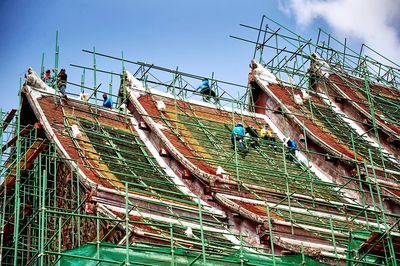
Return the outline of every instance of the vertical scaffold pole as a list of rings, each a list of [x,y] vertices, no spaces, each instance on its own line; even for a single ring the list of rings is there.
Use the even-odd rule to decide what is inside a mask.
[[[377,208],[376,202],[375,201],[375,197],[371,183],[373,183],[368,180],[372,179],[369,177],[369,174],[366,160],[364,158],[363,163],[363,164],[366,174],[366,180],[369,181],[365,183],[368,185],[368,186],[371,199],[373,208],[374,208],[374,213],[376,221],[376,223],[380,225],[379,218],[379,211]],[[379,229],[381,229],[380,227],[379,225]]]
[[[61,246],[62,240],[61,242],[62,236],[62,218],[60,215],[58,218],[58,253],[61,254]],[[60,261],[61,257],[59,254],[57,257],[57,265],[60,265]]]
[[[381,189],[378,183],[376,175],[374,163],[371,151],[372,150],[368,149],[369,158],[371,166],[372,174],[374,179],[375,187],[379,203],[379,207],[381,212],[382,218],[381,216],[386,228],[386,221],[385,217],[384,208],[381,195],[380,192]]]
[[[44,53],[42,52],[41,64],[40,77],[43,81],[44,75]]]
[[[100,236],[100,224],[99,213],[100,212],[96,211],[96,218],[95,216],[96,224],[96,259],[100,259],[100,243],[101,245]]]
[[[276,264],[275,260],[274,247],[273,237],[272,226],[270,212],[270,208],[268,204],[266,202],[267,214],[268,223],[269,235],[271,248],[271,252],[273,261],[273,265],[275,266]]]
[[[2,260],[4,233],[5,213],[6,209],[5,204],[6,206],[6,202],[7,196],[6,198],[6,193],[2,193],[3,196],[2,201],[0,217],[0,265],[2,265]],[[0,130],[1,146],[3,146],[4,134],[3,128],[4,124],[4,117],[2,109],[0,107]],[[4,187],[4,191],[7,191],[7,182],[2,183]],[[1,161],[3,157],[3,153],[1,148],[0,150],[0,157]],[[2,172],[5,170],[1,166],[0,171]]]
[[[16,146],[16,150],[17,156],[15,165],[16,169],[15,183],[14,216],[14,229],[13,233],[14,249],[14,258],[13,265],[15,266],[19,265],[18,260],[18,251],[19,247],[18,243],[19,233],[19,229],[20,207],[20,184],[21,180],[20,174],[21,174],[20,170],[21,152],[21,141],[20,130],[21,126],[20,123],[20,119],[22,104],[22,96],[21,92],[22,88],[22,80],[20,79],[19,97],[18,112],[17,110],[16,121],[17,125],[16,126],[17,139]]]
[[[308,150],[307,135],[306,127],[305,126],[303,121],[302,125],[303,129],[303,133],[304,141],[305,151],[307,162],[307,174],[310,180],[310,188],[312,196],[312,203],[314,208],[315,206],[315,201],[314,184],[314,175],[310,173],[310,167],[311,169],[309,155],[310,151]]]
[[[385,170],[385,162],[383,154],[382,149],[381,143],[378,130],[376,123],[375,106],[373,96],[371,95],[371,91],[369,83],[369,73],[367,65],[367,63],[366,62],[362,70],[363,72],[365,90],[366,88],[367,99],[369,103],[372,121],[373,130],[374,130],[375,137],[378,143],[378,148],[380,155],[382,165],[384,170]],[[384,174],[386,178],[386,171],[384,171]],[[365,63],[367,60],[367,58],[365,58]]]
[[[255,46],[253,57],[254,59],[256,56],[257,50],[260,37],[262,29],[264,18],[264,16],[262,16],[262,18],[258,32],[256,45]],[[261,56],[260,59],[261,61]]]
[[[201,199],[199,195],[198,200],[198,205],[199,215],[200,231],[201,235],[202,251],[203,265],[206,265],[206,261],[205,244],[204,231],[203,227],[202,212]]]
[[[125,67],[124,52],[125,51],[121,51],[121,57],[122,71],[125,76],[125,69],[126,71]],[[124,98],[123,99],[125,102],[126,98],[126,94],[125,79],[123,79],[124,84],[123,93]]]
[[[40,265],[44,265],[45,253],[44,249],[45,243],[46,217],[46,206],[45,208],[46,200],[47,180],[47,173],[44,169],[43,171],[42,178],[42,192],[40,214],[41,212],[41,226],[40,230],[41,234],[40,239],[40,255],[39,253],[40,259]]]
[[[238,192],[240,192],[241,183],[240,178],[239,166],[238,159],[238,155],[237,148],[238,150],[236,138],[234,135],[230,137],[233,138],[234,149],[235,161],[235,166],[236,174],[238,185]],[[235,126],[235,120],[233,102],[232,103],[232,122],[234,128]]]
[[[178,119],[177,101],[176,86],[176,82],[178,78],[178,66],[175,73],[173,73],[173,80],[172,85],[173,83],[172,89],[172,93],[174,101],[174,109],[177,121]],[[178,135],[179,133],[179,123],[176,123],[176,131]],[[168,91],[168,88],[167,89]]]
[[[128,197],[129,193],[128,182],[125,182],[125,231],[126,253],[126,258],[125,265],[130,265],[129,250],[129,199]]]
[[[108,96],[112,98],[113,91],[112,86],[113,88],[113,74],[115,74],[111,72],[110,77],[109,89]]]
[[[390,226],[388,225],[385,214],[384,210],[384,206],[382,200],[382,198],[380,192],[381,189],[379,185],[377,180],[376,175],[372,154],[370,149],[368,149],[369,157],[371,163],[372,171],[374,177],[374,181],[376,189],[379,202],[380,209],[381,211],[381,218],[383,222],[385,228],[385,232],[387,232],[388,231]],[[387,238],[387,244],[389,249],[390,257],[392,261],[392,265],[396,265],[396,255],[393,248],[393,243],[391,238],[390,231],[389,234]]]
[[[59,52],[58,37],[58,29],[56,32],[56,38],[55,53],[55,61],[54,70],[56,74],[58,72],[59,58]]]
[[[290,196],[289,177],[289,175],[287,169],[287,162],[286,154],[285,145],[282,145],[283,162],[284,168],[285,181],[286,191],[286,196],[288,201],[289,213],[290,224],[291,230],[291,234],[294,235],[293,218],[292,214],[292,210]]]
[[[48,151],[48,155],[47,159],[49,172],[50,177],[52,177],[53,185],[54,183],[53,188],[57,188],[58,187],[57,180],[57,163],[56,148],[51,145],[50,144]],[[57,209],[57,191],[55,191],[54,190],[52,202],[53,200],[53,204],[52,208]],[[53,227],[56,232],[57,229],[57,218],[55,215],[53,218]],[[59,250],[61,250],[61,245],[59,242]],[[37,138],[37,134],[35,134],[35,139]],[[51,174],[51,170],[53,166],[53,171]],[[58,227],[58,230],[61,230],[61,227]],[[58,256],[57,260],[59,261],[60,257]],[[60,235],[58,239],[61,239]],[[35,132],[37,131],[35,128]]]
[[[240,233],[240,265],[242,266],[244,265],[244,261],[243,257],[244,259],[243,250],[243,236],[241,231]]]
[[[336,242],[334,231],[332,219],[332,216],[329,217],[329,218],[331,234],[332,238],[332,242],[334,250],[335,255],[338,260],[338,256]]]
[[[174,245],[174,237],[173,226],[171,222],[170,225],[170,241],[171,257],[171,266],[174,266],[175,264],[175,257],[174,252],[175,254]]]
[[[122,74],[123,80],[123,102],[126,106],[126,108],[124,108],[125,123],[128,123],[128,119],[127,115],[128,111],[128,106],[127,95],[126,84],[125,80],[126,76],[125,66],[124,61],[125,63],[124,57],[124,53],[125,52],[121,51],[121,59],[123,75]]]
[[[85,68],[83,68],[83,72],[81,76],[81,91],[82,95],[84,93],[85,81]]]
[[[93,86],[95,102],[95,105],[97,105],[97,79],[96,81],[97,76],[97,72],[96,57],[95,47],[93,47]]]
[[[80,187],[79,170],[79,161],[77,161],[76,164],[75,172],[77,187],[77,199],[76,204],[78,207],[81,203],[80,194]],[[81,246],[81,237],[80,233],[81,223],[81,219],[80,214],[77,219],[78,243],[78,247]]]
[[[266,39],[268,27],[268,23],[266,23],[265,26],[264,32],[262,45],[260,45],[260,64],[262,59],[264,52],[264,44],[266,43]]]
[[[121,51],[122,59],[121,58],[122,72],[121,76],[122,90],[122,98],[119,98],[119,105],[121,105],[125,103],[126,93],[126,81],[125,83],[126,76],[124,62],[123,55],[123,51]],[[121,96],[119,95],[118,95],[119,97]]]
[[[54,103],[56,106],[57,102],[58,89],[58,79],[57,75],[58,71],[59,58],[59,54],[58,37],[58,31],[56,31],[56,36],[55,53],[54,71],[54,72],[56,76],[54,84],[55,91],[54,96]]]
[[[114,73],[112,71],[110,74],[109,90],[108,92],[110,96],[113,94],[113,77]]]

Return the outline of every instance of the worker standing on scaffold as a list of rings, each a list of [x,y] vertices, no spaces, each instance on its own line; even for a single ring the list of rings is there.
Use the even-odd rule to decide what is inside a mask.
[[[317,77],[318,66],[316,60],[316,55],[314,54],[313,53],[310,57],[310,65],[307,71],[308,77],[308,84],[309,90],[317,92],[317,87],[318,75]]]
[[[61,69],[58,75],[57,76],[58,80],[57,85],[60,92],[65,99],[67,99],[66,91],[67,79],[67,75],[65,69]]]
[[[233,148],[235,148],[235,142],[239,142],[239,148],[241,152],[244,152],[245,150],[244,138],[245,134],[245,130],[241,122],[237,122],[231,133],[231,140]]]
[[[216,97],[216,93],[212,90],[210,86],[209,81],[207,78],[204,78],[202,82],[196,90],[200,92],[203,96],[203,100],[207,102],[209,102],[211,97]]]

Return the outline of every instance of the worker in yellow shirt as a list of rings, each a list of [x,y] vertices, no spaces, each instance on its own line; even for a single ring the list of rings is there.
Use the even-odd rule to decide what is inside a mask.
[[[275,138],[273,132],[269,126],[268,124],[264,124],[266,125],[262,128],[261,128],[260,132],[260,136],[261,138],[266,140],[269,141],[275,141]]]

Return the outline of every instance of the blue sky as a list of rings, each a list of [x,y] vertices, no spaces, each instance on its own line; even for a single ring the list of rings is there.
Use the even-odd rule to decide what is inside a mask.
[[[253,53],[253,46],[230,38],[229,35],[243,36],[255,39],[257,34],[239,26],[240,23],[257,26],[263,14],[272,18],[300,33],[309,36],[321,26],[329,27],[322,18],[312,18],[306,23],[299,21],[299,13],[291,9],[290,3],[302,1],[264,1],[260,0],[246,1],[221,0],[217,1],[208,0],[196,1],[179,0],[175,1],[132,1],[115,0],[111,1],[91,0],[81,1],[75,0],[59,1],[0,0],[0,89],[2,94],[0,106],[4,111],[17,106],[18,100],[17,93],[20,79],[29,66],[40,72],[41,54],[45,52],[45,68],[53,68],[54,61],[55,31],[59,30],[60,62],[59,66],[67,69],[70,82],[80,83],[81,70],[73,69],[69,64],[92,66],[92,57],[80,51],[95,47],[98,52],[119,56],[123,50],[126,58],[135,61],[141,61],[171,68],[179,67],[181,71],[208,76],[214,71],[216,78],[242,84],[247,82],[248,65]],[[117,72],[121,72],[121,64],[112,61],[98,59],[98,68]],[[77,92],[80,90],[69,86],[68,91]],[[90,77],[87,77],[87,86],[92,86]],[[116,92],[119,81],[115,80],[114,87]],[[287,4],[287,11],[283,11],[282,4]],[[127,65],[128,69],[134,71],[134,67]]]
[[[17,92],[20,78],[30,65],[39,73],[42,52],[45,53],[45,68],[54,66],[55,31],[59,30],[60,67],[65,67],[69,76],[69,81],[79,83],[81,72],[68,66],[70,63],[92,66],[92,57],[80,51],[96,47],[96,51],[117,56],[123,51],[127,59],[142,61],[170,68],[178,67],[183,71],[201,75],[210,75],[214,71],[217,78],[243,84],[247,82],[248,65],[254,49],[251,45],[229,38],[229,35],[240,35],[250,33],[239,26],[240,22],[257,26],[263,14],[267,14],[285,23],[291,22],[289,18],[280,11],[276,1],[233,1],[229,0],[215,1],[210,0],[200,1],[125,1],[121,0],[105,1],[94,0],[82,1],[36,1],[4,0],[0,2],[0,39],[0,87],[3,96],[0,103],[0,108],[7,109],[17,105]],[[99,58],[97,63],[99,68],[120,72],[121,65],[110,60],[104,61]],[[91,76],[87,75],[87,85],[91,86]],[[69,91],[78,91],[78,88],[69,87]],[[118,87],[118,80],[114,81],[114,88]],[[254,39],[257,34],[250,32]]]

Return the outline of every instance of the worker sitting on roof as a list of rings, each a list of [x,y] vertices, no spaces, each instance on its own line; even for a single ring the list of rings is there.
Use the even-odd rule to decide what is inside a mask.
[[[209,82],[210,81],[206,78],[204,78],[202,82],[196,90],[201,92],[200,93],[203,95],[203,100],[207,102],[209,102],[210,98],[212,97],[216,97],[216,96],[215,92],[211,89]]]
[[[295,156],[296,152],[297,150],[298,152],[298,147],[296,141],[290,138],[288,140],[284,139],[284,143],[287,145],[289,153]]]
[[[112,98],[110,97],[108,97],[107,93],[104,93],[103,96],[103,106],[111,109],[112,107]]]
[[[44,75],[43,80],[46,84],[47,86],[52,87],[55,79],[55,74],[53,69],[53,73],[48,69],[47,71],[46,69],[45,76]]]
[[[265,125],[262,129],[261,127],[260,133],[260,137],[265,140],[270,141],[275,141],[275,136],[274,138],[273,132],[269,126],[270,125],[266,124]]]
[[[245,151],[244,138],[245,134],[245,130],[241,122],[238,122],[231,132],[231,141],[234,149],[235,147],[235,142],[239,142],[239,147],[240,151],[244,152]]]
[[[247,126],[245,130],[245,143],[250,145],[250,146],[254,148],[259,147],[258,136],[256,129],[252,126]]]

